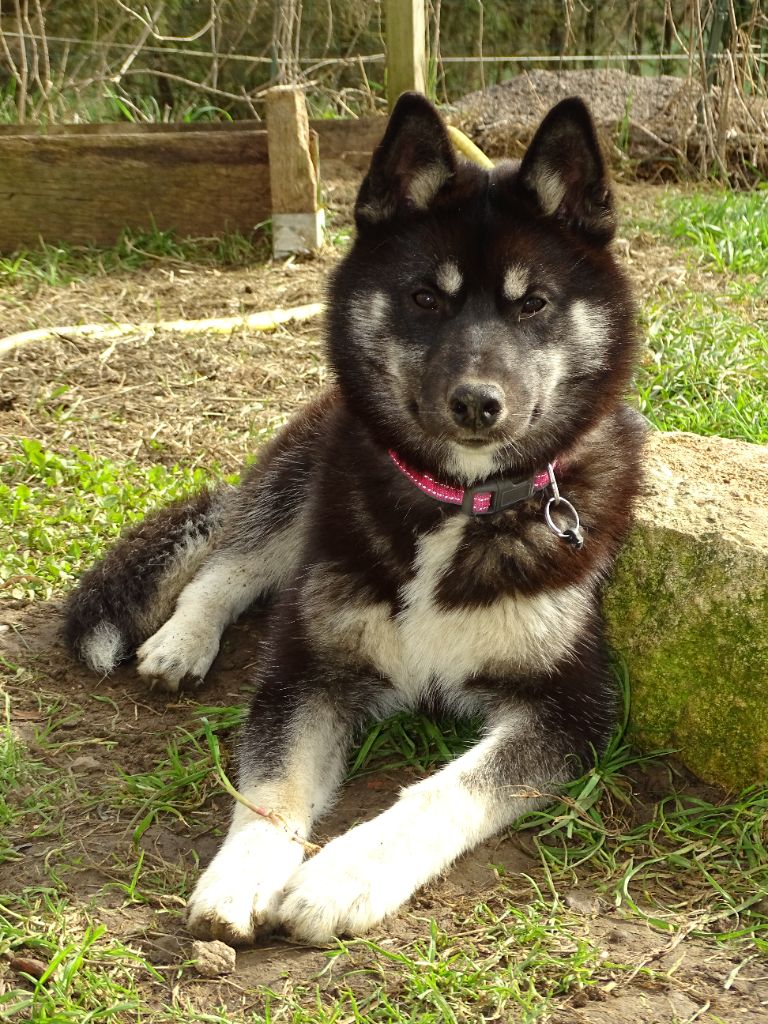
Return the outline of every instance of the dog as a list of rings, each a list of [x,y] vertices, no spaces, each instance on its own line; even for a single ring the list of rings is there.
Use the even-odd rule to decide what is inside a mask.
[[[85,574],[68,602],[65,632],[72,649],[101,675],[135,653],[141,677],[170,691],[205,678],[226,627],[254,602],[273,597],[276,607],[239,753],[239,791],[257,811],[237,802],[226,839],[188,900],[188,927],[198,936],[247,945],[259,931],[279,927],[300,941],[316,943],[369,930],[465,852],[551,799],[604,749],[617,723],[617,694],[603,638],[599,593],[627,531],[640,480],[643,425],[624,401],[637,355],[635,313],[627,282],[610,249],[616,223],[612,195],[591,116],[581,99],[565,99],[545,116],[522,159],[486,170],[457,156],[436,108],[418,94],[405,94],[396,105],[356,199],[356,239],[331,279],[327,312],[327,357],[336,381],[268,443],[240,486],[201,493],[148,517]],[[480,718],[483,724],[478,744],[434,774],[405,789],[390,809],[334,839],[308,860],[305,841],[341,786],[351,745],[364,724],[405,708]]]

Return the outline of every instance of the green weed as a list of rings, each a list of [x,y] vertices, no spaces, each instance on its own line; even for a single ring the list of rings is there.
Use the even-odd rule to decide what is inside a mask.
[[[364,951],[374,958],[371,973],[375,978],[386,970],[386,987],[374,984],[370,990],[342,991],[340,1001],[347,1020],[387,1024],[429,1024],[490,1019],[529,1022],[539,1020],[552,1005],[555,998],[596,984],[607,975],[600,961],[600,951],[586,939],[573,940],[555,907],[537,898],[524,907],[479,905],[469,919],[460,923],[449,933],[431,921],[428,938],[397,949],[362,940],[341,945],[341,952],[354,958]],[[328,1016],[319,1013],[300,1018],[309,1022],[331,1021],[330,1007],[324,1008]]]
[[[214,238],[180,239],[173,231],[155,229],[143,232],[125,230],[116,244],[111,247],[57,245],[41,241],[39,249],[26,249],[7,256],[0,256],[0,287],[22,287],[29,293],[41,285],[64,286],[76,280],[138,270],[157,263],[212,265],[240,267],[263,261],[269,254],[268,244],[262,234],[251,238],[236,233]]]
[[[372,725],[353,758],[347,776],[352,778],[383,771],[411,768],[425,774],[468,749],[477,739],[478,723],[472,721],[436,720],[423,714],[402,713]]]
[[[10,957],[18,955],[38,961],[44,967],[39,976],[26,974],[27,984],[4,985],[0,993],[0,1015],[6,1020],[29,1020],[39,1024],[83,1024],[97,1021],[109,1024],[134,1019],[142,1011],[143,995],[139,991],[139,985],[163,983],[164,979],[148,962],[133,949],[109,938],[104,925],[96,924],[85,915],[75,915],[67,899],[51,893],[26,896],[15,908],[0,903],[0,951]],[[23,962],[18,969],[20,980],[24,977]]]
[[[169,817],[185,822],[185,815],[202,807],[208,797],[218,790],[220,785],[215,757],[210,745],[210,737],[235,728],[243,721],[244,711],[241,707],[223,706],[197,707],[189,728],[182,729],[168,742],[164,754],[150,772],[133,773],[118,768],[116,777],[109,787],[109,792],[99,797],[108,800],[115,809],[127,810],[132,816],[134,843],[138,843],[142,836],[156,821]]]
[[[761,443],[768,442],[768,316],[753,322],[711,294],[675,293],[649,303],[644,310],[645,330],[649,350],[637,374],[636,387],[640,409],[653,425],[663,430],[685,430],[708,435],[713,434]]]
[[[738,193],[731,191],[693,194],[671,200],[668,207],[675,216],[665,231],[696,250],[702,262],[719,270],[742,274],[761,274],[763,288],[768,274],[768,189],[764,188],[749,192]]]
[[[11,714],[10,697],[0,688],[3,711],[0,721],[0,865],[23,859],[23,849],[31,843],[44,840],[62,850],[67,846],[68,840],[62,816],[62,808],[70,805],[78,797],[75,778],[69,773],[56,771],[36,754],[32,756],[26,744],[18,735]],[[28,685],[33,681],[25,671],[3,661],[2,673],[21,685]],[[46,709],[41,708],[41,721],[46,722],[44,711],[51,717],[56,716],[57,708],[53,706]]]
[[[125,527],[141,519],[151,509],[195,491],[215,480],[216,467],[205,473],[202,469],[169,468],[159,465],[144,467],[130,462],[118,465],[77,450],[62,456],[45,448],[39,441],[25,437],[0,467],[0,584],[7,595],[18,599],[45,598],[72,583],[79,571],[88,566]]]
[[[642,766],[659,761],[667,751],[639,756],[626,741],[623,727],[619,729],[605,752],[585,775],[567,787],[558,803],[519,820],[514,830],[535,829],[534,841],[554,896],[563,884],[594,884],[614,905],[643,918],[657,929],[673,932],[680,928],[721,941],[748,939],[762,949],[768,949],[768,912],[765,905],[768,892],[768,788],[756,784],[731,799],[717,804],[675,789],[672,769],[668,769],[669,794],[643,813],[634,793],[637,778],[642,792]]]

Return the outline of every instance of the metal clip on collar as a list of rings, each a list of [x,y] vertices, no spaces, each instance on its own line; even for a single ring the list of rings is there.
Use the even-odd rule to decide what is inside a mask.
[[[566,499],[561,496],[558,487],[552,463],[548,464],[549,484],[552,494],[545,505],[544,514],[547,525],[558,537],[577,550],[583,548],[584,540],[580,527],[579,515],[573,505]],[[550,511],[553,504],[573,520],[563,531],[554,522]]]

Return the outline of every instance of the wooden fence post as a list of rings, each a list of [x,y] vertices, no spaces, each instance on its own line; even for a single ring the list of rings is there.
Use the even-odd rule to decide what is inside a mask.
[[[273,254],[277,257],[316,250],[323,244],[324,211],[319,208],[318,195],[317,139],[315,133],[310,131],[303,91],[292,86],[276,86],[266,93],[268,144],[272,204]]]
[[[405,91],[426,92],[427,78],[427,58],[425,0],[386,0],[386,53],[388,106],[391,110],[399,95]]]

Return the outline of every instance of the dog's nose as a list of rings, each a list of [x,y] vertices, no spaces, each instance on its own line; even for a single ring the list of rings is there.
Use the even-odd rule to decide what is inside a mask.
[[[480,384],[463,384],[455,389],[449,400],[450,412],[456,424],[462,427],[476,431],[489,430],[504,416],[504,394],[495,384]]]

